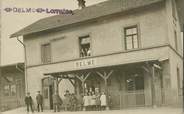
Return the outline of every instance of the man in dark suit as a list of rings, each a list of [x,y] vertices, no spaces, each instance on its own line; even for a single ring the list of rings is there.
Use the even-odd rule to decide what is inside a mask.
[[[32,97],[31,97],[29,92],[28,92],[26,97],[25,98],[25,103],[27,107],[27,112],[29,112],[29,108],[31,108],[31,111],[34,112],[33,108],[32,104],[33,106],[33,102]]]
[[[42,113],[43,111],[43,97],[40,93],[40,91],[38,91],[38,93],[36,97],[37,104],[37,108],[38,112],[40,112],[40,108]]]

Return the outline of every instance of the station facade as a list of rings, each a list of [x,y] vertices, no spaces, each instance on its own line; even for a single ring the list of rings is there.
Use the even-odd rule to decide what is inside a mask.
[[[75,10],[73,15],[63,16],[56,16],[43,19],[23,29],[12,35],[14,37],[23,36],[26,49],[26,55],[27,59],[26,63],[28,90],[34,98],[37,91],[42,91],[44,98],[44,107],[52,109],[52,94],[57,91],[62,97],[66,89],[78,95],[83,93],[91,87],[95,92],[96,87],[102,92],[104,92],[112,98],[113,109],[119,109],[132,107],[167,106],[181,106],[182,102],[182,89],[183,61],[181,44],[179,23],[174,0],[151,0],[109,0],[99,4],[87,7],[80,10]]]

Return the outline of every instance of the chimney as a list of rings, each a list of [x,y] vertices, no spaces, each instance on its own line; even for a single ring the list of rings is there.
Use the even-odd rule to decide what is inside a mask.
[[[78,1],[78,5],[79,9],[82,9],[86,7],[85,4],[86,1],[84,0],[76,0]]]

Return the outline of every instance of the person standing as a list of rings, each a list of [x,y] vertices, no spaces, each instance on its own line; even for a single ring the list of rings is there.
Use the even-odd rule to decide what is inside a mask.
[[[31,97],[29,92],[28,92],[26,97],[25,98],[25,103],[27,107],[27,111],[28,113],[30,108],[33,114],[34,111],[33,108],[33,102],[32,97]]]
[[[76,111],[77,105],[77,99],[74,93],[72,94],[71,95],[71,102],[70,100],[71,104],[71,111]]]
[[[92,92],[92,96],[91,103],[92,107],[91,105],[93,111],[97,109],[95,108],[96,104],[96,97],[95,92]]]
[[[89,106],[89,98],[88,93],[85,93],[84,97],[83,98],[84,109],[83,110],[87,111]]]
[[[76,110],[81,111],[82,111],[83,105],[83,96],[84,95],[80,94],[79,95],[77,98],[77,105],[78,109]]]
[[[96,110],[99,111],[101,110],[100,104],[101,106],[100,96],[100,92],[98,90],[95,92],[96,100]]]
[[[88,109],[90,112],[92,109],[92,93],[90,91],[88,94],[88,100],[89,104]]]
[[[43,97],[40,93],[40,91],[38,91],[38,93],[36,97],[37,104],[37,108],[38,112],[40,112],[40,108],[42,113],[43,111]]]
[[[104,111],[107,105],[107,100],[106,96],[104,92],[102,92],[102,94],[100,98],[101,104],[102,111],[103,109]]]
[[[53,93],[53,100],[54,112],[57,112],[55,111],[60,112],[60,105],[62,105],[62,101],[59,95],[60,94],[55,93],[54,95]]]

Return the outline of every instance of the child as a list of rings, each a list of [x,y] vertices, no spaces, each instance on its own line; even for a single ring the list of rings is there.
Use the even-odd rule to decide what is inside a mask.
[[[91,100],[91,110],[95,111],[93,110],[95,110],[96,102],[96,96],[93,90]]]

